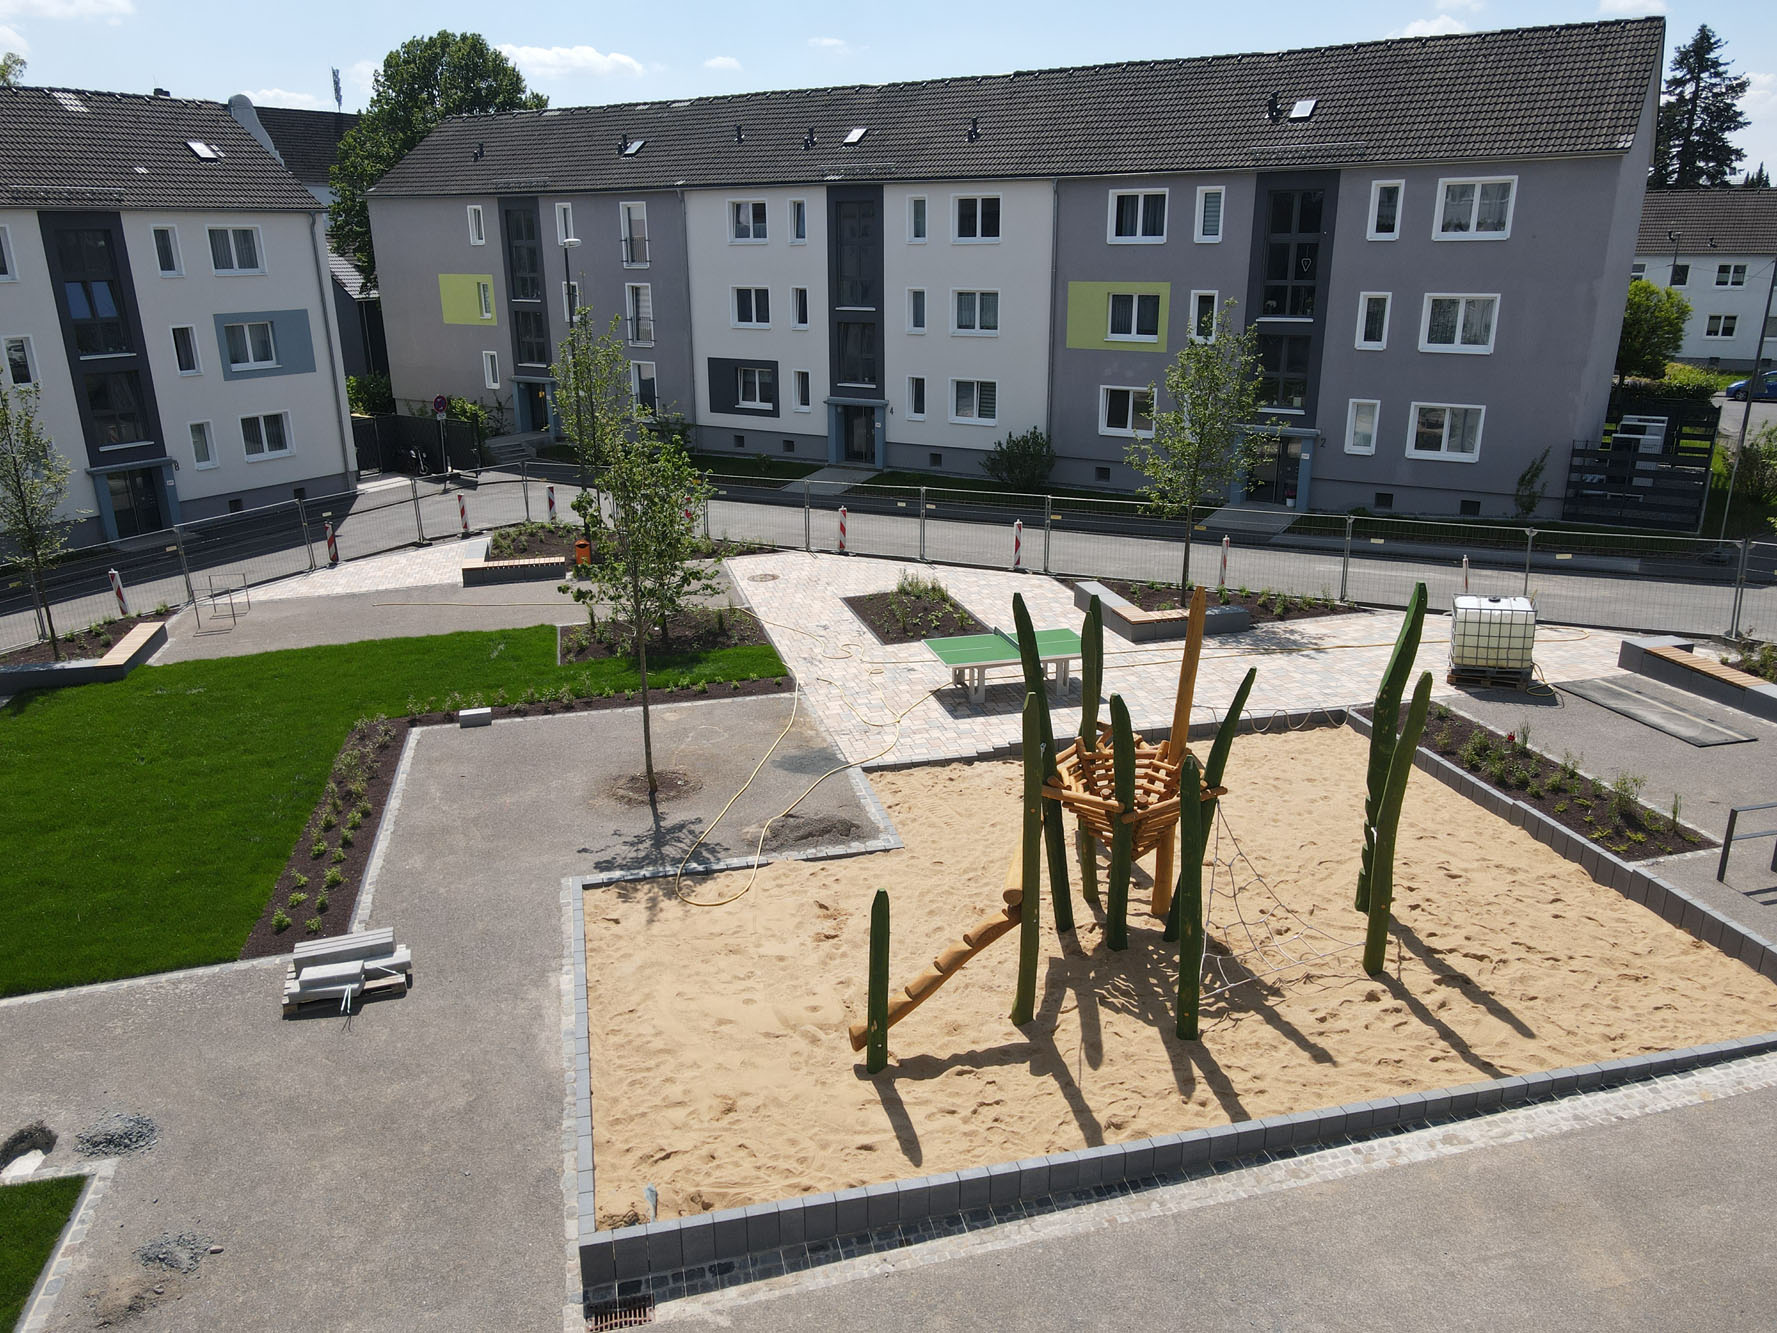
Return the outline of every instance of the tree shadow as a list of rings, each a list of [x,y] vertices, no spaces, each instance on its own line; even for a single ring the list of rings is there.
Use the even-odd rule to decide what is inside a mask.
[[[1420,940],[1411,927],[1397,918],[1391,924],[1391,934],[1440,981],[1450,983],[1450,987],[1525,1038],[1534,1039],[1536,1033],[1509,1008],[1496,999],[1467,974],[1447,963],[1438,952]]]
[[[1431,1012],[1406,986],[1398,977],[1385,972],[1374,979],[1406,1006],[1408,1010],[1420,1023],[1436,1032],[1450,1050],[1466,1063],[1491,1078],[1503,1077],[1505,1071],[1477,1054],[1457,1032]]]

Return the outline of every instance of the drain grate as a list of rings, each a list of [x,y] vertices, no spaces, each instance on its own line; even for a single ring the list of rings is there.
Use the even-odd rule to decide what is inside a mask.
[[[747,577],[749,582],[766,582],[779,580],[780,576],[775,573],[761,573]]]
[[[652,1296],[644,1296],[628,1300],[594,1306],[589,1309],[587,1320],[588,1333],[600,1333],[604,1330],[612,1330],[644,1326],[654,1323],[655,1308]]]

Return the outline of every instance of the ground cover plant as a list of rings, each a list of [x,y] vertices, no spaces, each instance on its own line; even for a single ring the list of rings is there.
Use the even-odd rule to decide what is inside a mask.
[[[843,598],[845,603],[883,644],[896,644],[921,641],[927,638],[984,632],[987,628],[961,605],[935,576],[903,572],[893,591]]]
[[[731,607],[696,606],[685,609],[665,622],[651,627],[650,642],[651,659],[665,651],[706,651],[719,648],[766,644],[770,641],[756,615]],[[564,664],[595,661],[633,653],[633,628],[624,620],[605,616],[594,625],[560,626],[561,658]]]
[[[621,658],[559,668],[554,626],[374,641],[139,669],[124,681],[22,695],[0,710],[0,789],[8,793],[5,858],[0,858],[0,994],[13,994],[226,961],[237,956],[321,796],[342,742],[359,718],[428,716],[481,701],[617,698],[640,684],[634,665]],[[687,690],[788,674],[769,645],[669,656],[655,662],[656,684]]]
[[[18,1322],[38,1278],[74,1208],[86,1179],[75,1175],[0,1187],[0,1273],[0,1329],[10,1329]]]
[[[1255,624],[1286,620],[1292,621],[1354,612],[1361,609],[1352,603],[1340,602],[1324,591],[1320,596],[1291,594],[1267,588],[1257,590],[1238,588],[1209,588],[1209,606],[1237,606],[1248,610]],[[1170,611],[1188,607],[1190,588],[1182,597],[1176,582],[1110,580],[1096,580],[1145,611]]]
[[[575,541],[582,535],[579,530],[558,520],[554,522],[526,522],[497,529],[490,533],[486,559],[491,561],[512,560],[553,556],[571,560]]]
[[[1725,659],[1726,665],[1759,677],[1770,682],[1777,683],[1777,643],[1748,641],[1741,645],[1738,653]]]

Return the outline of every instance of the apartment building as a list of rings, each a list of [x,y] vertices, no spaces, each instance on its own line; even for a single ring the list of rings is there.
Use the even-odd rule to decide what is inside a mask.
[[[1385,41],[1280,53],[1141,62],[871,87],[844,87],[460,118],[445,122],[370,193],[378,252],[399,254],[382,276],[396,394],[416,401],[437,392],[514,395],[521,427],[548,423],[547,352],[567,310],[508,311],[560,283],[596,312],[635,324],[635,284],[622,277],[626,201],[647,200],[649,346],[631,349],[654,403],[689,422],[699,447],[975,476],[994,441],[1033,426],[1048,431],[1059,456],[1056,481],[1121,490],[1138,482],[1124,454],[1151,422],[1153,387],[1188,339],[1210,335],[1218,309],[1257,329],[1265,397],[1265,456],[1234,494],[1279,505],[1471,514],[1510,512],[1517,478],[1539,459],[1558,477],[1574,442],[1598,438],[1621,319],[1620,281],[1632,258],[1653,134],[1664,23],[1641,19]],[[529,360],[500,359],[502,317],[531,325]],[[582,244],[548,223],[562,211],[601,218]],[[500,246],[504,264],[470,265],[476,246]],[[481,211],[484,240],[463,235],[464,208]],[[530,298],[513,292],[513,246]]]
[[[219,103],[63,89],[0,88],[0,221],[0,371],[11,385],[39,388],[42,426],[75,466],[68,509],[79,518],[76,541],[128,538],[186,520],[345,488],[355,482],[319,204]]]
[[[1777,257],[1777,189],[1698,189],[1648,192],[1630,275],[1677,290],[1693,309],[1678,358],[1693,364],[1734,372],[1751,371],[1758,348]],[[1768,369],[1777,355],[1777,315],[1773,315],[1765,331],[1765,353],[1760,369]]]

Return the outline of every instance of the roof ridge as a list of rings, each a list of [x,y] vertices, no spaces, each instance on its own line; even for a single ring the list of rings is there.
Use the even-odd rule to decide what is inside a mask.
[[[99,89],[90,89],[53,85],[17,85],[0,89],[0,93],[66,93],[84,98],[143,101],[159,105],[186,105],[208,107],[227,115],[227,106],[225,102],[210,99],[177,97],[158,94]]]

